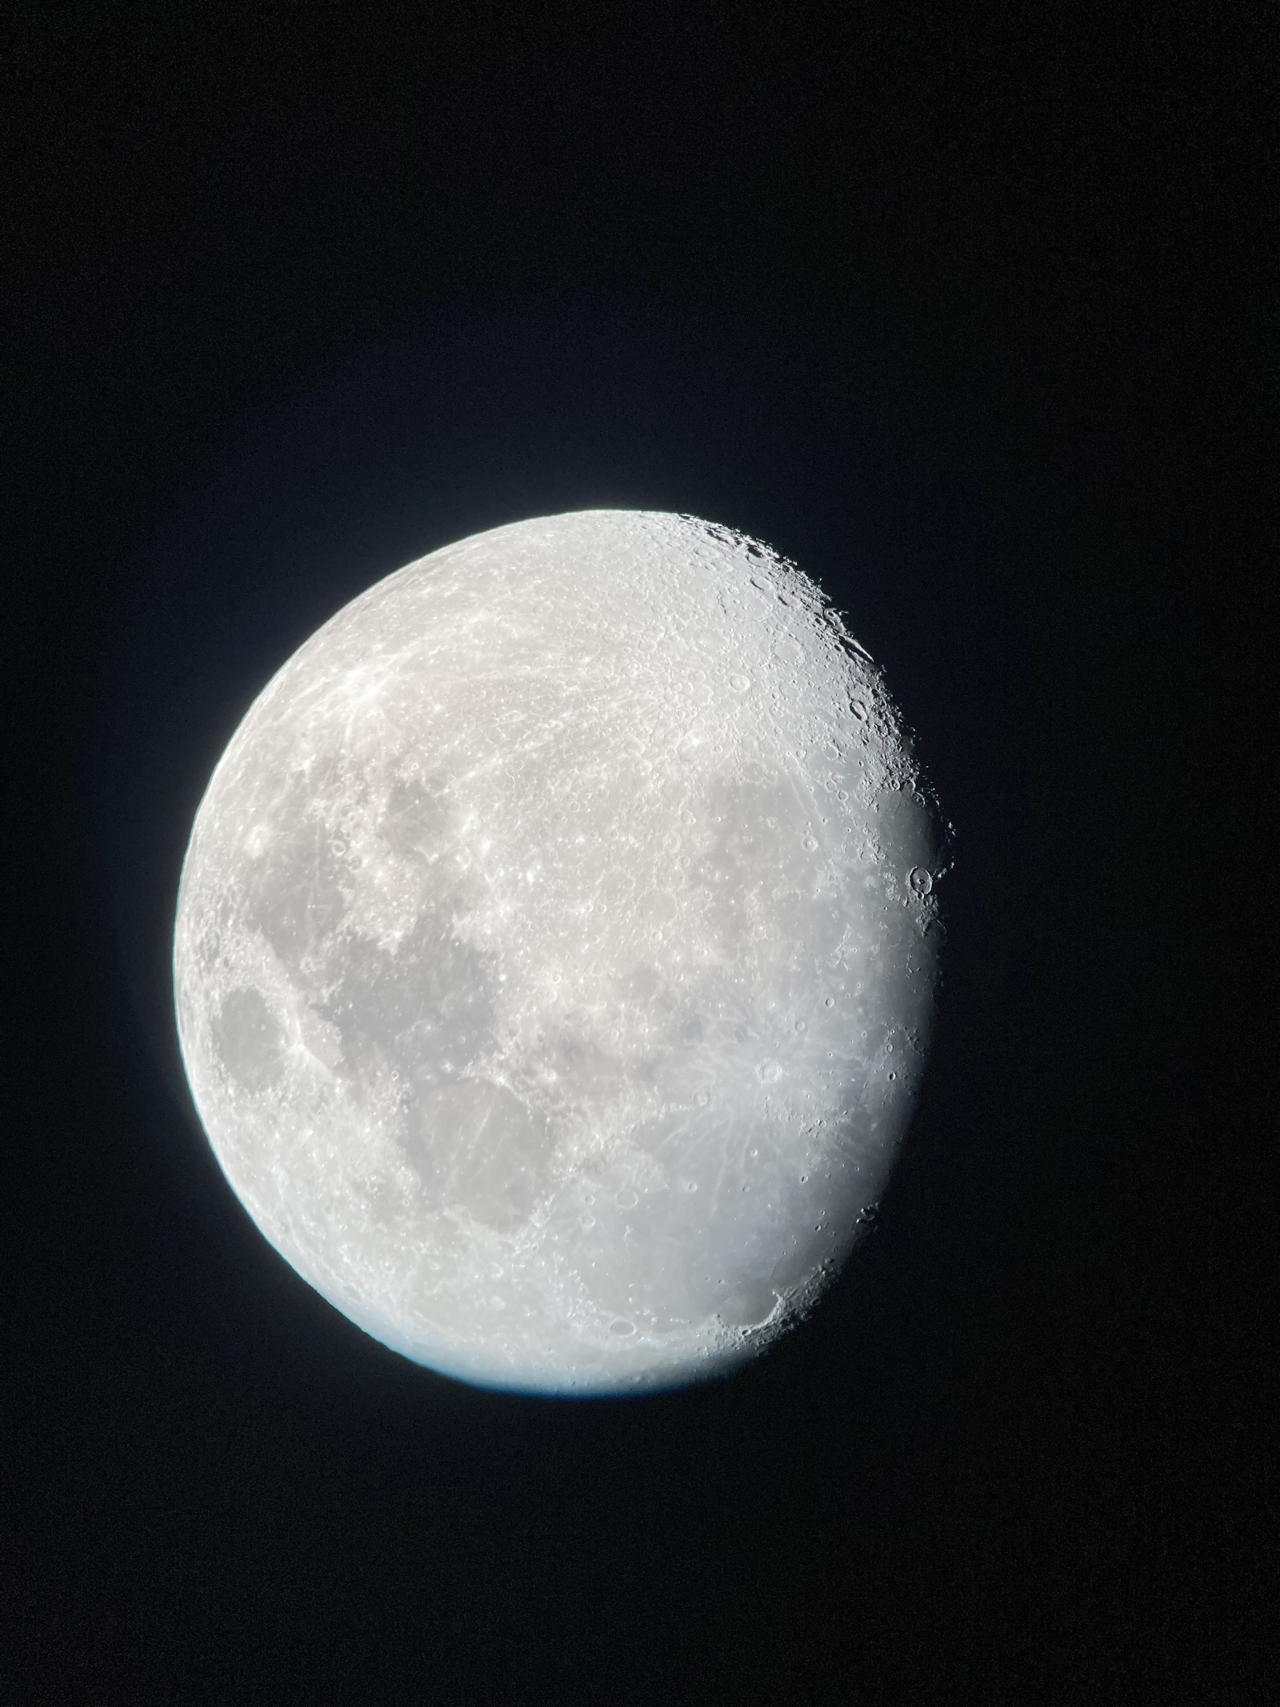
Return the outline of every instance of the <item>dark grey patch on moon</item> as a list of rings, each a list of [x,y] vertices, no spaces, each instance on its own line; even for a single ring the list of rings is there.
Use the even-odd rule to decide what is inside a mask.
[[[458,937],[450,914],[430,909],[421,914],[410,933],[392,950],[350,931],[332,941],[328,952],[338,980],[333,995],[316,1009],[338,1027],[344,1062],[358,1085],[363,1067],[383,1062],[411,1081],[421,1076],[424,1062],[450,1062],[449,1072],[460,1074],[494,1043],[495,987],[490,957]]]
[[[307,812],[303,803],[313,798],[306,779],[299,779],[271,818],[271,835],[260,859],[244,869],[244,915],[247,922],[261,933],[286,968],[295,973],[314,957],[320,945],[330,941],[346,910],[340,856],[331,848],[332,831],[315,811]]]
[[[549,1037],[542,1052],[542,1062],[558,1083],[562,1081],[571,1087],[575,1099],[594,1106],[602,1106],[627,1089],[627,1073],[619,1057],[602,1048],[582,1029],[575,1029],[572,1016],[568,1016],[568,1022]]]
[[[448,803],[444,782],[397,779],[389,790],[386,805],[378,820],[377,833],[392,851],[403,858],[426,859],[449,844],[453,813]]]
[[[401,1145],[407,1160],[423,1184],[433,1207],[461,1210],[497,1232],[511,1232],[526,1221],[547,1184],[553,1144],[547,1121],[506,1087],[491,1080],[461,1079],[419,1093],[408,1107]]]
[[[241,988],[231,991],[223,1001],[212,1023],[214,1053],[228,1072],[243,1089],[255,1093],[268,1089],[280,1081],[283,1070],[282,1056],[284,1036],[261,993],[254,989]]]

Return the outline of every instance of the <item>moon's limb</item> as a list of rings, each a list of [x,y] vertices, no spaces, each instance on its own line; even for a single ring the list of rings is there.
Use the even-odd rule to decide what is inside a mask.
[[[217,766],[197,816],[182,874],[175,939],[175,995],[181,1046],[196,1105],[225,1175],[266,1237],[311,1284],[362,1328],[414,1359],[476,1383],[576,1393],[674,1385],[747,1354],[809,1300],[848,1252],[859,1215],[883,1189],[924,1059],[933,985],[933,816],[880,674],[812,583],[758,542],[685,516],[592,510],[517,523],[451,545],[389,576],[344,608],[296,652],[255,701]]]

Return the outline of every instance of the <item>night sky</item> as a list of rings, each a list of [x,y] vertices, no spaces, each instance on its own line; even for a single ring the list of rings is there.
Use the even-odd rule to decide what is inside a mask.
[[[827,21],[644,4],[576,25],[517,6],[266,6],[253,21],[177,1],[19,11],[7,74],[6,372],[17,381],[7,506],[30,532],[5,569],[15,650],[6,727],[19,804],[8,816],[12,1014],[7,1069],[12,1434],[0,1694],[7,1703],[702,1703],[1202,1701],[1224,1657],[1214,1582],[1239,1517],[1216,1471],[1203,1396],[1225,1380],[1189,1160],[1205,1141],[1190,1095],[1205,1048],[1181,961],[1193,868],[1170,807],[1205,738],[1206,670],[1186,563],[1188,472],[1201,452],[1206,178],[1201,110],[1185,89],[1203,42],[1061,15],[973,29],[954,8],[901,3]],[[266,678],[339,606],[402,563],[470,533],[528,516],[599,505],[685,511],[759,535],[819,580],[887,674],[957,835],[934,1051],[917,1120],[873,1233],[812,1321],[735,1379],[643,1401],[565,1403],[474,1391],[401,1361],[338,1316],[268,1248],[221,1178],[186,1092],[171,1013],[170,946],[180,860],[209,771]]]

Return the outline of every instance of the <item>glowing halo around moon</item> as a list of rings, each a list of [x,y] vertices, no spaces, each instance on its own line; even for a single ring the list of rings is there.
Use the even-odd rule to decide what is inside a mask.
[[[252,705],[217,766],[198,811],[181,875],[173,953],[180,1046],[197,1111],[227,1181],[272,1246],[351,1322],[410,1359],[474,1385],[571,1395],[661,1390],[734,1367],[805,1312],[847,1255],[889,1175],[922,1070],[932,1008],[937,818],[880,673],[812,581],[757,541],[687,516],[602,509],[527,520],[451,544],[386,577],[341,610],[289,658]]]

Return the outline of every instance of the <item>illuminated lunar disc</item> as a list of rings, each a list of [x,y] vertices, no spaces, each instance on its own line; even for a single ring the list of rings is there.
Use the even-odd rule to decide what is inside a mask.
[[[175,935],[176,1007],[183,1058],[200,1118],[226,1178],[267,1240],[350,1321],[409,1358],[476,1385],[576,1394],[675,1387],[746,1358],[804,1310],[847,1254],[893,1163],[923,1063],[933,983],[933,820],[880,674],[809,579],[756,541],[683,515],[590,510],[507,525],[441,549],[382,580],[335,615],[273,677],[237,729],[202,799],[182,872]]]

